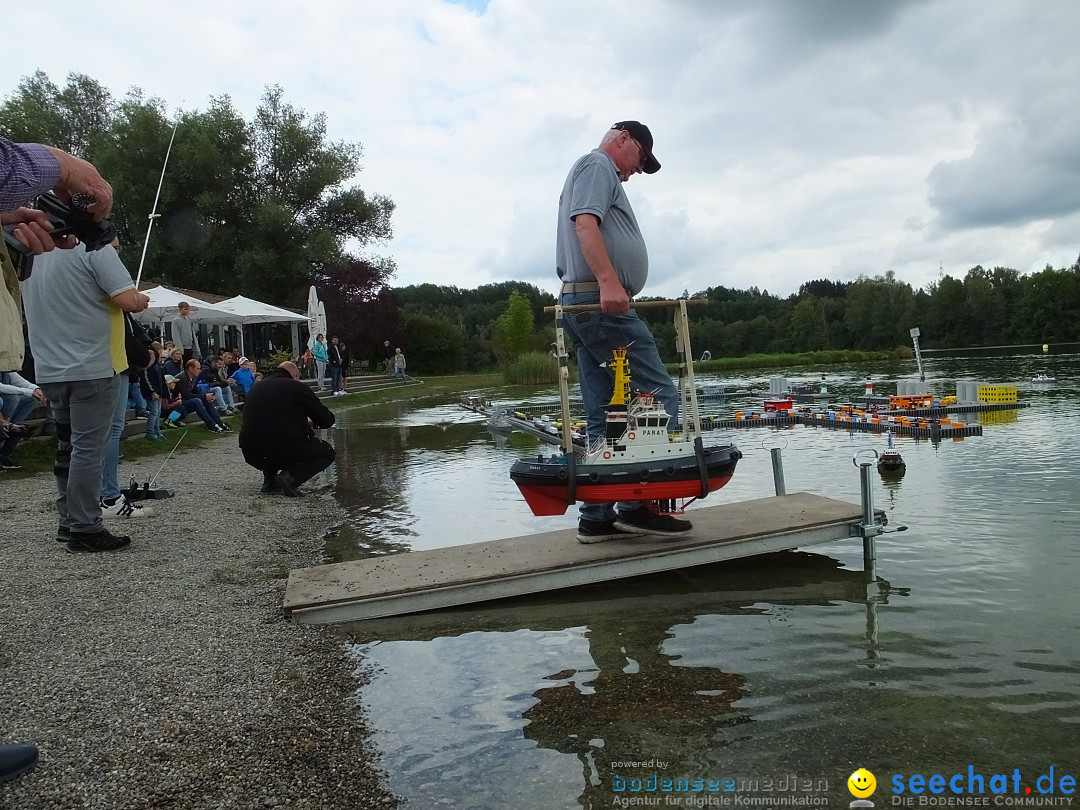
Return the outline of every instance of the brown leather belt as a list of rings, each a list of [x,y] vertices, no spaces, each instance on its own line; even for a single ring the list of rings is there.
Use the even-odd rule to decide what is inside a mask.
[[[561,289],[561,294],[568,294],[588,292],[597,292],[600,288],[599,283],[595,281],[587,282],[573,282],[563,283]]]

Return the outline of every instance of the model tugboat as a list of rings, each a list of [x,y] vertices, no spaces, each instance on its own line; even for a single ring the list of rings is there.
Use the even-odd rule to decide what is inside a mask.
[[[575,500],[590,502],[641,501],[684,501],[683,505],[719,489],[729,481],[742,454],[734,445],[704,447],[700,435],[692,439],[669,437],[668,430],[670,416],[661,402],[649,393],[637,392],[631,398],[629,373],[625,348],[615,349],[611,367],[615,377],[614,391],[608,410],[605,436],[591,443],[582,456],[565,454],[514,463],[510,473],[534,514],[539,516],[562,515]]]
[[[887,448],[878,455],[877,466],[878,472],[883,476],[890,477],[898,477],[903,475],[906,470],[906,465],[900,453],[893,448],[892,439],[892,434],[890,431],[887,435]]]

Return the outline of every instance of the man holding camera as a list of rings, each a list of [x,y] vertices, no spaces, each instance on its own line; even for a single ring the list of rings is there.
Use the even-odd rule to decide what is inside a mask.
[[[111,213],[112,189],[92,165],[60,150],[38,144],[18,144],[0,137],[0,225],[11,226],[14,237],[30,255],[41,255],[56,247],[73,248],[76,240],[69,236],[55,242],[52,237],[53,225],[43,212],[21,206],[34,197],[51,189],[66,195],[82,193],[95,198],[91,210],[94,219],[100,221]],[[19,306],[20,293],[17,275],[4,245],[0,245],[0,271],[4,277],[0,289],[0,371],[17,371],[22,368],[24,347]],[[9,781],[33,768],[38,758],[38,748],[30,743],[18,744],[0,744],[0,782]]]
[[[37,259],[33,272],[23,284],[24,306],[38,382],[52,407],[58,440],[55,469],[58,492],[59,529],[56,539],[65,540],[70,551],[91,552],[120,550],[130,544],[130,537],[113,535],[102,525],[101,488],[102,467],[113,430],[114,412],[122,389],[126,390],[127,351],[124,312],[142,312],[149,304],[149,298],[138,291],[112,243],[92,252],[82,243],[71,250],[47,253]]]

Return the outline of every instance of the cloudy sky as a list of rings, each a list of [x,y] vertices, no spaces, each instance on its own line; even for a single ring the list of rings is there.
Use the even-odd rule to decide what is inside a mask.
[[[208,97],[227,93],[247,118],[268,84],[282,84],[288,103],[326,115],[331,138],[363,143],[363,169],[354,182],[395,200],[395,238],[375,251],[395,257],[398,285],[427,282],[465,287],[515,278],[555,292],[553,257],[557,197],[572,160],[595,146],[612,122],[635,117],[652,127],[661,173],[631,179],[628,189],[651,253],[649,294],[672,295],[716,285],[789,294],[813,277],[845,280],[892,271],[918,288],[945,273],[960,277],[974,264],[1010,266],[1024,272],[1073,264],[1080,244],[1080,2],[1061,0],[351,0],[286,3],[269,0],[187,0],[183,4],[105,0],[88,5],[64,1],[6,7],[0,95],[10,95],[20,78],[39,67],[60,85],[69,71],[85,72],[119,95],[133,85],[184,110],[205,107]]]

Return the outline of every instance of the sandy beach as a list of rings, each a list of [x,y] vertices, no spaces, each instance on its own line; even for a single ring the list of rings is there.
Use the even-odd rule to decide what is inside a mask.
[[[367,677],[356,672],[333,628],[296,627],[284,619],[279,606],[289,569],[321,563],[322,533],[341,518],[336,503],[324,490],[299,499],[259,494],[260,474],[244,464],[233,433],[171,458],[158,480],[176,492],[175,498],[150,502],[155,514],[139,519],[110,519],[109,529],[133,536],[132,547],[119,553],[71,554],[57,541],[53,478],[48,474],[21,480],[0,478],[0,552],[4,570],[0,582],[0,741],[36,741],[42,757],[35,771],[0,787],[0,807],[10,810],[181,808],[393,808],[398,802],[383,788],[356,693]],[[165,459],[160,456],[120,463],[121,480],[151,476]]]

